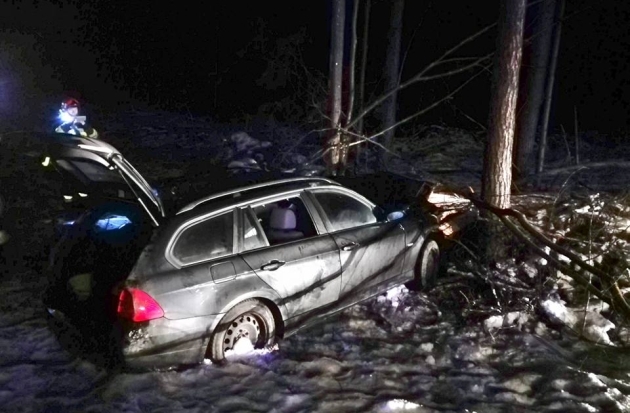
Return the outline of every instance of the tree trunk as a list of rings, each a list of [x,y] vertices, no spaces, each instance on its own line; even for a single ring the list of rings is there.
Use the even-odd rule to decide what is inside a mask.
[[[350,40],[351,47],[350,54],[349,71],[348,92],[349,96],[348,100],[347,119],[348,124],[352,119],[354,110],[356,85],[355,78],[356,54],[357,50],[357,27],[359,6],[360,0],[354,0],[353,9],[351,33],[352,38]]]
[[[522,53],[524,20],[526,7],[526,0],[501,1],[498,29],[497,51],[495,55],[488,127],[488,138],[485,151],[482,190],[482,198],[488,203],[499,208],[509,208],[510,203],[512,172],[512,153],[517,103],[519,75]]]
[[[336,175],[338,171],[340,160],[340,146],[341,138],[339,130],[342,107],[342,74],[343,62],[344,42],[345,0],[333,0],[331,32],[330,63],[329,61],[329,90],[330,112],[329,132],[326,145],[329,152],[327,157],[328,175]]]
[[[356,101],[356,105],[358,108],[357,113],[361,113],[365,105],[364,103],[366,70],[367,66],[369,28],[371,5],[371,0],[364,0],[363,27],[362,37],[361,60]],[[356,162],[359,163],[363,150],[365,153],[367,159],[367,148],[364,147],[368,144],[363,144],[358,146],[357,147],[357,158]],[[356,131],[359,135],[363,135],[363,117],[361,117],[356,124]]]
[[[532,35],[532,50],[531,65],[527,72],[526,98],[517,127],[517,147],[515,159],[516,163],[516,170],[522,178],[535,172],[535,159],[534,148],[545,92],[545,80],[547,76],[556,3],[556,0],[542,0],[538,23]]]
[[[348,94],[348,99],[345,124],[349,124],[352,119],[354,109],[355,95],[355,71],[356,61],[357,39],[357,25],[359,5],[359,0],[353,0],[353,4],[351,28],[350,51],[350,55],[348,67],[348,82],[347,86]],[[344,144],[342,147],[340,165],[341,163],[341,175],[345,174],[346,167],[348,162],[349,150],[348,144],[352,143],[353,137],[349,136],[345,136],[341,138]]]
[[[400,71],[400,54],[402,31],[402,22],[404,6],[404,0],[393,0],[393,5],[391,15],[388,37],[388,45],[385,68],[385,90],[388,92],[399,87]],[[383,129],[387,129],[396,123],[397,97],[397,93],[393,93],[384,103],[383,108]],[[390,148],[392,140],[394,136],[395,128],[392,128],[383,135],[382,143],[386,148]],[[382,154],[383,165],[387,166],[389,155],[385,150]]]
[[[541,129],[541,133],[537,169],[538,174],[543,171],[544,167],[545,154],[550,110],[551,106],[555,81],[555,74],[559,49],[561,34],[561,24],[564,14],[565,0],[560,0],[557,21],[554,33],[554,40],[552,52],[550,59],[549,74],[547,79],[546,92]]]

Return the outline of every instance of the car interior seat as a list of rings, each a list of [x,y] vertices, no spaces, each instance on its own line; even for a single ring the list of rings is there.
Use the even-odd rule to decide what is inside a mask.
[[[296,213],[291,209],[287,208],[276,207],[271,212],[269,220],[269,232],[268,237],[271,244],[299,239],[304,237],[303,232],[296,230]]]

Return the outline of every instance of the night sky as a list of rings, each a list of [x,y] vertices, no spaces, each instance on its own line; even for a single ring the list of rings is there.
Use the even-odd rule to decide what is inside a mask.
[[[1,37],[17,43],[17,49],[28,49],[21,61],[33,72],[27,76],[33,89],[56,100],[66,92],[77,94],[88,103],[110,111],[127,102],[150,104],[158,108],[210,115],[221,121],[239,120],[245,114],[255,115],[262,105],[279,102],[308,83],[309,78],[328,74],[328,56],[330,0],[312,0],[289,3],[279,2],[237,1],[200,3],[183,1],[165,3],[142,1],[4,1],[0,6]],[[630,19],[630,1],[569,0],[567,7],[557,74],[556,99],[552,116],[552,127],[572,128],[574,105],[578,109],[581,128],[610,131],[628,128],[630,40],[627,23]],[[405,59],[402,79],[408,78],[446,49],[495,20],[498,12],[498,0],[488,1],[483,9],[471,2],[407,0],[405,7],[403,49]],[[490,74],[483,74],[448,103],[424,117],[422,122],[476,128],[463,114],[486,124]],[[390,6],[389,1],[375,0],[372,10],[367,92],[369,97],[380,92]],[[400,115],[404,116],[428,104],[466,79],[469,73],[451,79],[409,88],[400,96]],[[458,56],[477,56],[491,52],[495,43],[495,30],[463,48]],[[281,71],[287,61],[302,65],[292,77]],[[5,87],[2,104],[15,99],[11,94],[20,93]],[[15,31],[32,40],[15,40]],[[269,72],[274,67],[281,72]]]

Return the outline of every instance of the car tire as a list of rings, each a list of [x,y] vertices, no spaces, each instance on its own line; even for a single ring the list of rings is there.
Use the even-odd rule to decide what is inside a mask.
[[[414,269],[414,279],[411,281],[405,284],[407,288],[413,291],[429,291],[435,286],[440,270],[440,259],[441,255],[439,245],[435,239],[428,239],[422,247],[418,256]]]
[[[251,299],[239,303],[227,312],[211,336],[206,353],[206,357],[216,364],[220,364],[225,362],[225,352],[232,349],[237,340],[245,338],[249,339],[255,348],[264,348],[265,346],[272,345],[275,338],[275,324],[273,315],[270,309],[263,303],[259,300]]]

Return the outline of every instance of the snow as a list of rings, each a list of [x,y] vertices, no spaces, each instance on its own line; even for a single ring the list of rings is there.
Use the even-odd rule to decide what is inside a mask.
[[[552,298],[542,302],[541,308],[553,321],[561,323],[574,330],[582,334],[584,338],[599,343],[613,345],[607,332],[615,328],[614,324],[603,316],[596,310],[591,310],[590,308],[574,309],[567,307],[562,300]]]
[[[494,308],[473,320],[465,316],[476,298],[465,289],[472,276],[452,289],[454,295],[467,298],[459,307],[442,301],[446,295],[412,293],[402,286],[349,309],[323,324],[304,330],[269,349],[255,350],[246,341],[238,342],[226,365],[216,366],[209,361],[183,369],[141,372],[110,370],[101,367],[91,341],[71,333],[76,349],[64,349],[49,328],[39,297],[45,283],[40,273],[9,267],[0,280],[0,396],[0,411],[5,412],[298,412],[569,412],[630,412],[630,375],[625,353],[610,346],[614,332],[620,342],[630,342],[630,330],[604,318],[608,308],[592,298],[588,306],[575,307],[560,298],[573,288],[572,280],[561,274],[543,281],[547,289],[554,282],[556,287],[542,300],[517,296],[520,308]],[[154,125],[133,135],[133,140],[112,142],[125,153],[127,148],[157,149],[140,169],[162,178],[180,175],[191,158],[205,160],[223,138],[232,144],[231,160],[247,163],[270,148],[270,143],[241,132],[221,137],[202,129],[182,135]],[[524,260],[509,260],[496,266],[508,281],[529,281],[529,286],[542,284],[541,271],[548,263],[543,259],[532,256]],[[305,164],[309,158],[289,150],[295,146],[293,135],[287,145],[274,147],[274,151],[293,164]],[[603,211],[600,197],[590,197],[591,207],[576,207],[573,212],[586,219]],[[469,201],[453,195],[434,193],[430,201],[440,204],[461,204]],[[618,213],[616,226],[628,234],[628,210]],[[153,160],[157,158],[183,162],[169,169]],[[541,208],[534,216],[539,221],[548,219],[550,213]],[[581,343],[566,330],[588,338],[592,343]],[[558,228],[556,234],[568,234],[569,228]],[[465,180],[479,181],[477,174]],[[544,318],[531,309],[543,310]]]
[[[558,357],[552,349],[525,331],[533,321],[517,311],[494,317],[482,327],[494,326],[492,336],[477,326],[458,326],[454,317],[441,311],[434,297],[411,292],[402,286],[345,311],[325,324],[318,325],[286,339],[273,349],[255,350],[240,343],[227,365],[216,366],[208,362],[182,370],[138,372],[108,371],[61,348],[48,326],[37,296],[43,282],[34,272],[13,273],[0,281],[0,290],[12,298],[3,302],[0,320],[0,403],[3,412],[139,412],[143,411],[194,412],[199,411],[242,412],[433,412],[438,411],[469,412],[532,411],[626,411],[630,405],[630,381],[628,377],[611,379],[599,374],[574,368],[571,361]],[[566,320],[570,313],[555,300],[546,305]],[[548,335],[545,340],[556,340]]]

